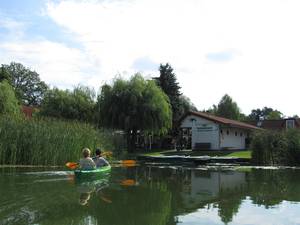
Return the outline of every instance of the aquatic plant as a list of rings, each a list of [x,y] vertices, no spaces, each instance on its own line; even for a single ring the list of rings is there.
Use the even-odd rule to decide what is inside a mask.
[[[93,150],[97,147],[101,146],[104,150],[106,149],[113,150],[112,135],[96,129],[92,126],[88,124],[74,121],[65,121],[53,119],[38,118],[30,119],[17,119],[6,116],[0,117],[0,164],[29,165],[62,165],[68,161],[77,161],[81,156],[81,151],[83,147],[87,147]]]

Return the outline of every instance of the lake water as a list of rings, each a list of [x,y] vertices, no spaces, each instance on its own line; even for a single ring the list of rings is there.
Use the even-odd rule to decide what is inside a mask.
[[[300,224],[300,169],[272,169],[234,168],[191,168],[147,166],[138,166],[129,168],[113,167],[109,176],[104,176],[99,179],[78,181],[73,177],[71,172],[61,170],[24,168],[0,168],[0,224],[17,224],[74,225],[80,224],[101,225],[158,225],[239,224],[287,224]]]

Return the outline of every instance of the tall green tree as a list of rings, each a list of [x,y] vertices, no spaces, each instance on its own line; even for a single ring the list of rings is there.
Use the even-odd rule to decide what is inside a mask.
[[[55,88],[48,90],[45,95],[43,102],[42,102],[40,114],[45,116],[68,119],[73,120],[77,120],[87,122],[94,122],[95,106],[95,94],[94,90],[84,86],[78,86],[71,90],[62,90]]]
[[[158,78],[156,78],[157,83],[168,97],[169,97],[171,106],[172,107],[173,117],[173,121],[177,121],[182,115],[182,109],[180,99],[181,94],[180,91],[181,87],[180,87],[178,82],[177,81],[176,75],[173,70],[173,69],[170,64],[166,63],[165,65],[161,64],[160,65],[159,69],[160,75]]]
[[[257,121],[263,119],[261,120],[268,119],[281,119],[283,116],[283,114],[279,111],[275,109],[269,107],[265,107],[261,109],[253,109],[249,115],[248,118],[248,120],[253,120]]]
[[[220,101],[217,107],[216,111],[216,115],[230,119],[237,120],[241,119],[240,118],[240,115],[241,113],[239,108],[236,102],[234,102],[230,96],[226,94],[225,94]]]
[[[17,97],[22,104],[32,106],[40,105],[42,100],[45,93],[48,88],[44,82],[40,80],[39,74],[37,72],[33,71],[19,63],[12,62],[10,65],[2,65],[0,71],[0,79],[7,79],[11,85],[14,89]]]
[[[0,67],[0,82],[2,82],[4,80],[10,81],[11,80],[10,75],[6,69],[5,69],[3,65]]]
[[[2,114],[14,116],[20,116],[20,106],[16,97],[13,89],[9,83],[5,80],[4,79],[1,83],[0,81],[0,114]]]
[[[180,115],[184,115],[186,112],[191,111],[197,111],[197,109],[195,105],[193,104],[189,98],[183,95],[181,95],[180,97],[179,95],[180,111]]]
[[[275,110],[271,112],[266,116],[266,119],[272,120],[276,120],[284,118],[281,116],[283,115],[280,111],[276,110]]]
[[[135,151],[135,142],[138,131],[148,133],[161,134],[166,133],[172,124],[172,113],[168,97],[164,93],[156,84],[153,80],[145,80],[140,74],[136,74],[129,80],[125,80],[121,78],[116,78],[111,86],[107,84],[102,86],[100,95],[98,97],[97,105],[99,120],[99,125],[106,128],[119,129],[125,131],[127,138],[128,151]]]

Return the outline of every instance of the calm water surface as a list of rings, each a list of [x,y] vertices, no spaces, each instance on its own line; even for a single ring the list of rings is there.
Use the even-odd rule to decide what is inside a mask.
[[[16,168],[18,169],[0,168],[0,224],[48,224],[69,225],[73,224],[124,225],[173,225],[177,224],[186,225],[207,224],[300,224],[300,169],[251,169],[247,168],[237,169],[203,168],[191,168],[140,166],[137,167],[125,168],[118,167],[113,168],[110,175],[92,180],[75,180],[70,171],[55,171],[48,169]]]

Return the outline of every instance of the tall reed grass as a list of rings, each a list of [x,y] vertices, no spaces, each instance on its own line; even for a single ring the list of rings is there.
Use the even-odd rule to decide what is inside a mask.
[[[0,164],[29,165],[63,165],[68,161],[77,161],[81,156],[81,151],[83,147],[87,147],[93,150],[99,146],[106,148],[113,148],[113,144],[108,133],[105,133],[95,129],[90,125],[85,123],[54,120],[52,119],[43,119],[39,118],[33,119],[16,119],[5,116],[1,116],[0,121]]]
[[[278,131],[261,131],[254,134],[253,139],[251,144],[252,154],[252,160],[255,165],[300,165],[300,130],[296,129],[288,129],[290,130],[280,132]]]

